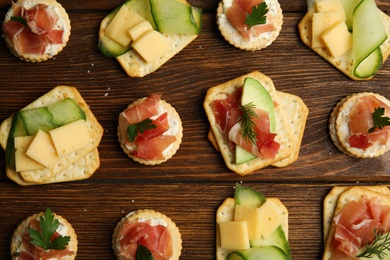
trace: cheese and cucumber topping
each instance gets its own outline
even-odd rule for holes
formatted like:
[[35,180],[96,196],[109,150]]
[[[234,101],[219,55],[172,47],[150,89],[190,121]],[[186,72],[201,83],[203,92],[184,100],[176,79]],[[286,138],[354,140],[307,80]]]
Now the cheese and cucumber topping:
[[264,259],[291,259],[289,243],[286,234],[284,230],[286,221],[286,215],[281,212],[278,205],[279,200],[271,199],[266,199],[261,193],[257,191],[236,183],[236,189],[234,198],[235,202],[233,219],[224,221],[218,223],[219,227],[220,244],[221,248],[229,250],[227,257],[228,260],[243,259],[243,260]]
[[380,47],[388,37],[384,27],[380,12],[374,0],[318,0],[313,4],[312,35],[311,48],[326,48],[334,59],[340,58],[348,52],[352,52],[351,56],[353,60],[353,75],[358,78],[368,78],[376,74],[382,65],[383,59]]
[[98,47],[103,54],[109,57],[117,57],[133,49],[147,62],[152,62],[160,57],[169,47],[165,38],[162,34],[177,34],[196,35],[200,33],[202,21],[202,9],[189,5],[178,0],[128,0],[122,5],[111,12],[103,21],[107,22],[108,24],[105,30],[99,33],[99,40]]
[[44,107],[21,110],[13,114],[11,126],[7,141],[6,151],[6,158],[7,166],[18,171],[24,171],[45,168],[52,168],[59,161],[60,157],[76,151],[86,146],[90,141],[89,131],[86,122],[86,115],[82,108],[70,97]]

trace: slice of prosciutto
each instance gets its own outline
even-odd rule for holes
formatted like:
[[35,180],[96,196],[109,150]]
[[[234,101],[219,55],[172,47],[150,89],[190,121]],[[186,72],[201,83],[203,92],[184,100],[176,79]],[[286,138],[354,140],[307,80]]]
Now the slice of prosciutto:
[[279,143],[275,141],[276,134],[270,132],[269,116],[267,112],[256,108],[254,110],[257,115],[254,119],[256,136],[256,142],[254,143],[248,140],[242,136],[239,122],[239,118],[243,113],[240,108],[242,92],[242,87],[240,87],[224,99],[213,100],[212,107],[217,125],[230,143],[232,150],[237,145],[241,146],[242,148],[260,158],[275,158],[276,155],[280,147]]
[[373,230],[385,232],[389,232],[390,228],[389,222],[390,214],[390,209],[388,205],[380,205],[379,200],[377,197],[370,199],[365,195],[360,201],[353,200],[348,203],[333,220],[333,224],[335,228],[335,232],[332,243],[333,253],[333,259],[359,259],[355,256],[361,248],[370,243],[375,239],[375,234]]
[[350,133],[349,142],[351,147],[359,148],[364,150],[365,149],[372,146],[375,143],[382,145],[386,144],[387,141],[390,137],[390,126],[386,126],[381,129],[377,128],[371,133],[367,132],[374,126],[373,116],[372,115],[376,108],[384,108],[385,112],[384,116],[390,117],[390,107],[372,95],[365,95],[367,96],[360,97],[357,103],[352,107],[350,112],[348,125]]
[[[168,113],[164,112],[160,113],[160,106],[161,94],[151,94],[146,98],[134,103],[134,105],[130,106],[119,115],[119,141],[131,150],[133,155],[139,158],[147,160],[161,160],[165,158],[163,153],[166,148],[176,141],[176,136],[168,134],[169,126]],[[154,128],[145,130],[143,132],[139,132],[132,143],[128,138],[127,132],[129,126],[141,122],[147,119],[151,119],[151,123],[155,126]]]
[[26,54],[41,55],[45,53],[46,47],[50,44],[63,44],[63,30],[57,29],[55,27],[59,19],[58,15],[48,5],[40,3],[32,7],[27,9],[20,5],[14,3],[12,7],[13,15],[10,20],[4,23],[2,28],[7,41],[13,44],[14,50],[20,54]]
[[150,220],[144,222],[132,221],[128,221],[122,225],[119,234],[119,238],[120,256],[127,260],[131,260],[136,259],[136,252],[139,245],[141,245],[147,248],[151,252],[154,259],[159,260],[167,260],[171,257],[173,253],[172,240],[171,235],[168,229],[164,226],[159,224],[157,225],[152,225]]
[[230,22],[242,35],[245,39],[249,39],[252,37],[257,37],[261,34],[266,32],[270,32],[276,30],[276,28],[272,20],[272,15],[268,12],[265,24],[260,24],[253,26],[249,28],[245,23],[247,15],[252,13],[252,9],[265,1],[263,0],[234,0],[232,5],[226,11],[226,16]]

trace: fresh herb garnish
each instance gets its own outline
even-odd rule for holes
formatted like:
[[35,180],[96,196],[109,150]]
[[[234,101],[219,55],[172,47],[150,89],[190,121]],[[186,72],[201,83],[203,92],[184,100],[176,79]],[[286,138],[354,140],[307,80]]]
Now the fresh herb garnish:
[[375,108],[374,112],[372,113],[372,117],[374,125],[374,126],[369,129],[368,132],[369,133],[373,132],[376,128],[382,129],[385,126],[389,126],[390,124],[390,118],[385,116],[384,115],[385,109],[382,107],[377,107],[379,108]]
[[362,258],[360,257],[371,258],[376,255],[379,259],[383,259],[387,256],[388,250],[390,253],[390,232],[385,233],[382,229],[378,230],[374,229],[375,237],[375,238],[372,243],[366,245],[365,251],[355,257]]
[[151,122],[154,122],[149,118],[146,119],[136,124],[130,124],[128,127],[127,132],[127,136],[130,142],[134,142],[135,139],[139,131],[142,134],[146,130],[157,128],[157,126]]
[[29,228],[28,230],[30,238],[31,238],[30,243],[36,246],[38,246],[46,250],[50,249],[61,250],[65,249],[68,244],[70,240],[70,236],[59,236],[51,241],[52,236],[58,227],[59,223],[58,219],[55,219],[53,214],[51,210],[47,208],[43,216],[41,216],[39,220],[40,228],[40,232],[33,228]]
[[250,15],[249,12],[246,16],[246,19],[245,24],[250,28],[255,25],[261,24],[265,24],[266,22],[266,15],[268,12],[268,10],[266,2],[263,2],[258,5],[253,7],[252,6],[252,11]]
[[154,258],[150,250],[144,246],[140,245],[138,245],[136,253],[136,260],[154,260]]
[[256,125],[254,121],[254,118],[258,117],[258,116],[253,109],[256,106],[252,103],[248,103],[247,105],[241,106],[239,107],[243,113],[238,119],[238,121],[240,124],[240,130],[244,140],[252,142],[254,144],[256,144],[257,137],[256,136],[255,127]]
[[23,17],[19,16],[13,16],[11,17],[11,21],[13,21],[18,22],[26,26],[28,26],[27,23],[27,22]]

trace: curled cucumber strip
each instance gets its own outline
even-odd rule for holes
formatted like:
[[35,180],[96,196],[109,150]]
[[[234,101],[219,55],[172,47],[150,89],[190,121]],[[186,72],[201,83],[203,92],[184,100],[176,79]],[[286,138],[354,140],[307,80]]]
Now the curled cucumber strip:
[[375,0],[362,0],[356,7],[353,13],[353,41],[354,75],[359,78],[368,78],[376,73],[382,65],[383,60],[382,53],[379,46],[388,38],[380,14],[378,7],[376,5]]

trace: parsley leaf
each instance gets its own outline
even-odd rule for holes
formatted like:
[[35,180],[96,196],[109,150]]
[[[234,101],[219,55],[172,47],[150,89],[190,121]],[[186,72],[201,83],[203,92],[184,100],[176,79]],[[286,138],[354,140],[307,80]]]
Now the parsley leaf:
[[242,106],[240,106],[240,108],[243,113],[239,118],[238,120],[240,124],[240,130],[244,140],[252,142],[252,143],[256,145],[257,137],[255,130],[256,125],[254,121],[254,118],[258,117],[258,116],[253,109],[256,106],[252,103]]
[[389,126],[390,124],[390,118],[385,116],[384,115],[385,109],[381,107],[377,107],[379,108],[375,108],[374,113],[373,111],[372,115],[374,126],[368,130],[368,134],[369,133],[373,132],[376,128],[382,129],[385,126]]
[[21,16],[13,16],[11,17],[11,21],[13,21],[18,22],[26,26],[27,28],[28,24],[27,26],[27,21]]
[[40,232],[33,228],[29,228],[28,230],[30,238],[31,238],[30,243],[34,245],[42,248],[45,250],[52,249],[61,250],[65,249],[68,244],[70,240],[70,236],[59,236],[51,241],[52,236],[57,229],[59,225],[58,219],[55,219],[53,214],[51,210],[47,208],[43,216],[41,216],[39,220],[40,228]]
[[250,28],[255,25],[261,24],[265,24],[266,22],[266,15],[268,12],[266,1],[259,4],[259,5],[252,7],[252,12],[250,15],[249,12],[246,16],[246,19],[245,24]]
[[138,123],[129,125],[127,131],[127,136],[130,142],[134,142],[135,138],[140,131],[141,135],[146,130],[157,128],[157,126],[151,122],[154,122],[149,118],[146,119]]
[[136,253],[136,260],[154,260],[154,258],[150,250],[144,246],[140,245],[138,245]]

